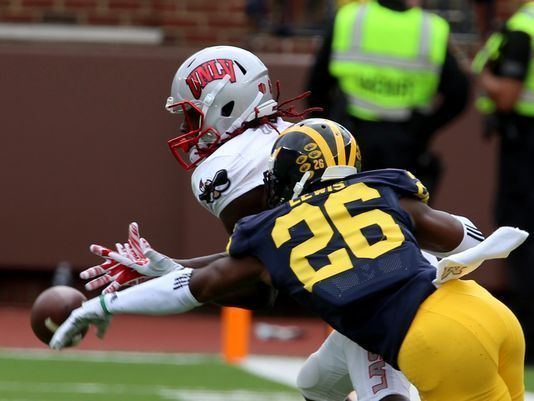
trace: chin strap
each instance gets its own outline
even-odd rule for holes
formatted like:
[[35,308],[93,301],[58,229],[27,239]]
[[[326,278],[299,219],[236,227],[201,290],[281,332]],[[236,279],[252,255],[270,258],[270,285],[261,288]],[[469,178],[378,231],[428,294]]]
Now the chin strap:
[[259,91],[254,99],[244,111],[231,125],[226,131],[232,133],[242,127],[243,123],[247,121],[249,117],[255,110],[261,101],[264,94]]
[[[208,93],[202,103],[202,115],[206,116],[215,99],[219,93],[226,85],[231,79],[228,74],[221,79],[210,93]],[[213,134],[212,132],[208,132],[199,139],[199,144],[203,146],[208,146],[213,143],[217,141],[217,135]],[[197,148],[193,147],[190,152],[189,157],[190,161],[194,163],[199,160],[202,156],[202,149]],[[199,125],[200,127],[200,120]]]
[[302,192],[304,188],[306,181],[311,177],[311,173],[312,172],[308,171],[304,173],[304,174],[300,180],[300,181],[296,183],[293,189],[293,194],[291,199],[294,199],[298,197]]
[[202,103],[202,112],[204,116],[206,115],[213,102],[219,93],[225,86],[230,80],[230,77],[227,73],[217,84],[211,92],[207,94]]

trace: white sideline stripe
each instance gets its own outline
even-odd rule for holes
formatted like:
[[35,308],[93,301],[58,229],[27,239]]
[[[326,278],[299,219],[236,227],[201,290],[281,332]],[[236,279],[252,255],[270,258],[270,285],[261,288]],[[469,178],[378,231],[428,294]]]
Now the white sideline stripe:
[[[162,398],[167,400],[186,401],[223,401],[227,400],[240,401],[301,401],[300,395],[281,392],[267,392],[243,390],[217,390],[176,388],[161,386],[87,383],[45,383],[23,382],[0,382],[0,390],[5,393],[10,392],[42,393],[51,394],[91,394],[124,395],[142,395],[151,396],[158,395]],[[16,398],[12,399],[19,401],[22,399]],[[11,400],[9,398],[0,400]]]
[[279,392],[261,392],[240,390],[232,391],[193,390],[189,390],[175,389],[177,390],[159,392],[163,398],[170,400],[183,401],[227,401],[229,400],[236,401],[302,401],[302,399],[299,395]]
[[305,358],[284,357],[270,356],[249,356],[239,365],[247,371],[256,375],[296,388],[296,379],[299,371],[305,360]]
[[115,384],[89,383],[77,382],[71,383],[59,382],[55,383],[49,382],[14,382],[0,381],[0,390],[5,393],[8,392],[14,392],[58,394],[129,394],[152,395],[156,394],[160,392],[174,389],[162,386]]
[[80,42],[105,43],[153,44],[154,45],[161,44],[163,40],[163,31],[159,28],[131,27],[99,26],[82,26],[62,24],[38,24],[0,23],[0,40],[43,41]]
[[33,360],[68,361],[103,363],[153,364],[188,365],[221,361],[218,357],[207,354],[172,354],[152,353],[130,352],[104,351],[64,351],[60,352],[43,349],[0,349],[0,359]]

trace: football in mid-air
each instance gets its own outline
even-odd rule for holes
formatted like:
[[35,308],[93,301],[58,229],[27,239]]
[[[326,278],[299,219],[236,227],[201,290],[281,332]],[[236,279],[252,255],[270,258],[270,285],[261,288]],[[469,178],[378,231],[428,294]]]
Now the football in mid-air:
[[[33,304],[31,312],[31,326],[34,333],[42,342],[48,345],[54,333],[57,329],[69,316],[72,311],[81,306],[82,302],[88,300],[81,292],[74,288],[66,286],[53,286],[42,292],[36,299]],[[73,339],[67,346],[73,346],[80,342],[87,332],[86,328],[78,337]]]

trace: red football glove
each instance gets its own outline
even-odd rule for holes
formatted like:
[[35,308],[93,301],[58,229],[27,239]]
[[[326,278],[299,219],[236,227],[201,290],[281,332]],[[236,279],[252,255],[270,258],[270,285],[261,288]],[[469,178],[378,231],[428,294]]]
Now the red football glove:
[[129,225],[129,233],[128,242],[124,244],[117,243],[115,251],[99,245],[90,245],[90,252],[105,259],[104,263],[85,270],[80,273],[81,279],[86,279],[95,278],[85,285],[86,290],[93,290],[110,283],[103,291],[103,293],[113,292],[122,287],[135,285],[155,277],[160,276],[178,268],[184,268],[170,258],[154,250],[145,239],[140,237],[137,223],[134,222]]
[[103,256],[104,253],[113,252],[105,247],[100,247],[99,251],[93,250],[93,247],[98,247],[98,245],[93,245],[90,250],[95,254],[99,255],[101,250],[101,256],[106,259],[105,263],[86,269],[79,274],[82,279],[94,279],[85,284],[85,289],[90,291],[101,287],[109,283],[109,284],[102,292],[103,294],[107,293],[114,292],[121,288],[138,284],[149,279],[150,277],[145,276],[135,270],[121,264],[107,257]]

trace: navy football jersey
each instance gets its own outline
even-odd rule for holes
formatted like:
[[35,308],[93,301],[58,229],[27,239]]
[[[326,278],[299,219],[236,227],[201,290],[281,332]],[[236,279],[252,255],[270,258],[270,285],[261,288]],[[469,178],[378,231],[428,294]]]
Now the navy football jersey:
[[386,169],[361,173],[300,197],[271,210],[241,219],[236,225],[228,246],[228,253],[234,257],[255,256],[267,267],[274,287],[287,292],[300,302],[311,307],[335,329],[369,351],[379,354],[392,366],[397,367],[397,355],[403,339],[419,306],[435,289],[432,282],[437,272],[422,255],[414,236],[411,218],[399,205],[399,197],[414,197],[426,202],[429,194],[423,184],[406,170]]

